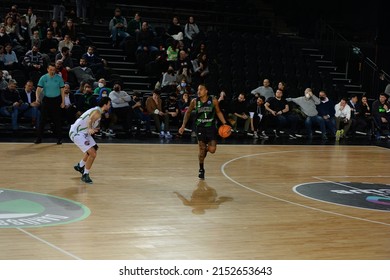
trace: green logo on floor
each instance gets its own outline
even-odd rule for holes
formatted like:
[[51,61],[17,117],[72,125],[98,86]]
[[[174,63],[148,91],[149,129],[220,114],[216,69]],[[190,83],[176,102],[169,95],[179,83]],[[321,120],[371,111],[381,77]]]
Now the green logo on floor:
[[80,203],[66,199],[50,195],[29,192],[14,190],[0,189],[0,228],[18,228],[35,227],[52,226],[70,223],[82,220],[86,218],[90,215],[90,209]]

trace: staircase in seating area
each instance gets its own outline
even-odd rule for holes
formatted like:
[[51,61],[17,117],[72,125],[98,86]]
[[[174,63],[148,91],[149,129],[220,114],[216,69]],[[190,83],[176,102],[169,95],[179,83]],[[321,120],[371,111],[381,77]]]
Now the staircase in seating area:
[[339,66],[335,65],[333,61],[326,59],[324,54],[322,54],[320,50],[316,48],[302,48],[301,50],[303,54],[311,58],[316,65],[318,69],[319,73],[321,73],[323,77],[327,77],[332,82],[331,86],[332,85],[336,98],[339,99],[342,97],[348,97],[353,94],[358,94],[359,98],[366,93],[362,88],[362,84],[355,84],[352,79],[348,77],[348,75],[345,70],[341,70]]
[[130,93],[137,91],[143,93],[150,93],[154,86],[151,81],[154,81],[153,77],[140,74],[135,61],[128,61],[127,57],[123,49],[119,47],[113,48],[108,28],[108,24],[102,23],[104,24],[95,24],[92,26],[83,26],[83,31],[86,35],[93,43],[96,48],[96,52],[108,62],[108,67],[112,70],[112,76],[116,81],[119,74],[123,87],[124,90]]

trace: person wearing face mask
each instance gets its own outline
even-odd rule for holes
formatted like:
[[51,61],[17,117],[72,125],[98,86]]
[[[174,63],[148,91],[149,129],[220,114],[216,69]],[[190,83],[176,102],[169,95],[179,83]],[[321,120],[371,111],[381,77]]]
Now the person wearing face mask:
[[331,137],[335,137],[336,129],[335,112],[335,108],[334,110],[335,103],[330,99],[328,97],[325,91],[321,90],[319,93],[320,104],[316,105],[317,111],[318,111],[318,115],[322,117],[325,123],[326,130],[333,136]]
[[185,93],[189,93],[187,94],[191,95],[191,88],[190,86],[185,79],[182,79],[180,83],[177,85],[176,90],[176,94],[179,98]]
[[131,107],[129,103],[132,99],[130,95],[125,91],[121,90],[121,86],[119,83],[115,83],[113,87],[113,89],[109,94],[109,98],[111,99],[112,103],[112,113],[116,115],[117,118],[121,121],[125,134],[128,136],[130,132],[132,113]]
[[103,88],[106,88],[107,89],[109,93],[113,90],[105,85],[107,85],[107,84],[106,80],[104,78],[100,78],[98,81],[98,85],[94,90],[94,94],[95,96],[99,96],[99,94]]
[[177,85],[176,80],[176,74],[173,67],[171,66],[169,66],[167,72],[164,73],[162,77],[161,88],[161,92],[165,93],[169,93],[173,91],[175,91]]
[[312,138],[312,134],[313,126],[317,124],[320,128],[323,140],[327,140],[326,130],[325,125],[324,119],[318,115],[318,112],[316,106],[320,104],[320,99],[316,96],[312,92],[311,88],[306,88],[304,92],[304,96],[299,97],[295,98],[285,98],[288,102],[292,101],[299,106],[302,113],[306,116],[305,121],[305,125],[307,132],[307,136],[310,140]]

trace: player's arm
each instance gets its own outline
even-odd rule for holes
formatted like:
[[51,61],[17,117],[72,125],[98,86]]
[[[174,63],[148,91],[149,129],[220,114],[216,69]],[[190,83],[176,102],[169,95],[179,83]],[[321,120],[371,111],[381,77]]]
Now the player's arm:
[[188,108],[186,112],[185,113],[183,120],[182,125],[179,129],[179,133],[182,134],[184,131],[187,123],[190,118],[191,113],[194,109],[196,104],[196,98],[192,99]]
[[219,119],[224,125],[227,124],[227,123],[223,114],[221,110],[220,109],[218,101],[216,98],[213,98],[213,103],[215,107],[216,113]]
[[92,112],[88,122],[88,130],[87,128],[88,134],[92,135],[97,132],[98,132],[98,128],[93,128],[93,124],[101,117],[101,115],[100,111],[96,110]]

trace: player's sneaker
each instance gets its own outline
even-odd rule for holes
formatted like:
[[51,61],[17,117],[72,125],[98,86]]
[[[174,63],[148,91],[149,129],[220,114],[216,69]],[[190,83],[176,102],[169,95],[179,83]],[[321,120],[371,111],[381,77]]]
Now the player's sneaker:
[[80,167],[79,162],[78,164],[74,166],[74,169],[82,174],[84,173],[84,167]]
[[205,170],[203,169],[199,169],[199,173],[198,176],[200,179],[204,179],[205,177]]
[[92,184],[93,182],[89,176],[89,174],[83,174],[81,178],[82,181],[89,184]]

